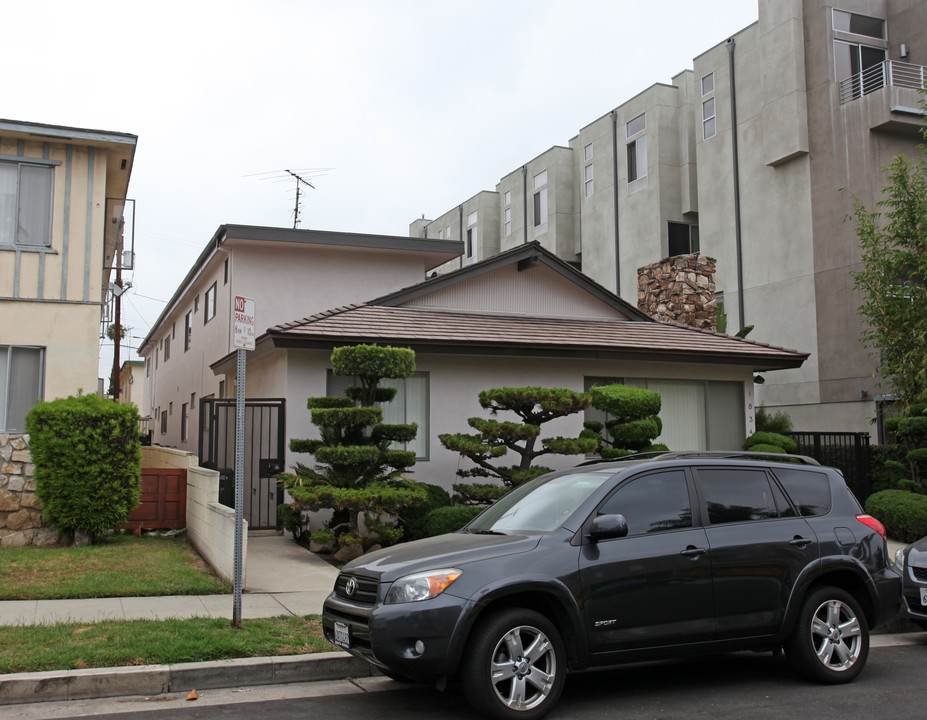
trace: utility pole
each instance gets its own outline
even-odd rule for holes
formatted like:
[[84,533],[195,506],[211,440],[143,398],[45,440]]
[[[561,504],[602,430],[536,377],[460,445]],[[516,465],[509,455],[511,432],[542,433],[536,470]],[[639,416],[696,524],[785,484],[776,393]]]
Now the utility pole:
[[123,225],[121,221],[117,237],[115,253],[116,257],[116,272],[114,296],[114,322],[113,326],[114,354],[112,374],[113,400],[118,403],[120,396],[120,350],[122,333],[121,322],[121,297],[123,293],[122,272]]

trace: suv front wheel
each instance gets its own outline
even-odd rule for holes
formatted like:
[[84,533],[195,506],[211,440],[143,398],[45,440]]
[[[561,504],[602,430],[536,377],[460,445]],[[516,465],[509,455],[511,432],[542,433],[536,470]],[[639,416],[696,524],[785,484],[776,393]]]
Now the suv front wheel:
[[825,586],[812,592],[804,601],[795,630],[786,645],[787,655],[800,672],[815,681],[830,684],[837,684],[851,681],[863,670],[868,656],[869,646],[869,632],[867,620],[855,598],[843,590],[835,587]]
[[540,613],[526,609],[510,608],[489,615],[474,628],[468,650],[461,669],[461,679],[466,696],[474,708],[501,720],[535,720],[546,714],[556,703],[564,686],[566,671],[564,646],[556,627]]

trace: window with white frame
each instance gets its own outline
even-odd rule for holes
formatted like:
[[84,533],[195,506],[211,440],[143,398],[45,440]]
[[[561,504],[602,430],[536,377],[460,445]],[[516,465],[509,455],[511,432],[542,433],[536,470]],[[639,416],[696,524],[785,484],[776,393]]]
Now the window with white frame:
[[184,328],[184,352],[188,351],[190,348],[192,340],[192,319],[193,311],[191,310],[185,315]]
[[160,431],[162,435],[167,434],[167,425],[168,413],[161,411],[160,414]]
[[478,212],[473,212],[467,215],[466,244],[466,257],[470,260],[474,259],[478,250]]
[[439,229],[437,239],[444,239],[444,231],[443,229]]
[[533,177],[533,184],[534,194],[533,198],[534,218],[534,231],[535,237],[548,231],[548,172],[545,170]]
[[593,158],[593,144],[589,143],[584,146],[584,162],[590,162]]
[[166,362],[169,360],[171,351],[171,335],[167,335],[164,340],[163,352],[164,354],[164,361]]
[[451,234],[451,226],[447,225],[445,229],[445,233],[444,238],[447,239],[451,239],[452,235]]
[[[702,103],[703,139],[706,140],[716,135],[716,122],[715,97],[707,97]],[[714,92],[714,87],[713,72],[702,78],[702,93],[703,97]]]
[[504,200],[504,213],[503,226],[504,236],[509,236],[512,231],[512,219],[511,196],[511,191],[506,191],[503,196]]
[[32,162],[1,160],[0,165],[0,243],[25,247],[49,247],[51,243],[53,178],[54,167],[39,160]]
[[589,164],[584,167],[584,196],[589,197],[594,194],[594,184],[593,165]]
[[713,73],[709,73],[701,79],[701,93],[703,97],[710,94],[714,92],[714,80]]
[[833,30],[883,40],[885,36],[885,20],[883,19],[837,9],[833,10]]
[[216,314],[216,300],[217,284],[215,282],[204,294],[204,324],[208,323]]
[[647,159],[646,136],[644,132],[646,128],[646,119],[645,114],[641,114],[627,123],[626,127],[627,137],[633,139],[627,146],[627,154],[629,194],[646,186],[642,181],[647,175]]
[[[417,459],[427,459],[429,455],[429,374],[425,372],[415,372],[411,377],[400,379],[391,379],[385,378],[380,381],[380,387],[396,387],[397,393],[393,400],[382,404],[383,424],[417,424],[418,428],[416,438],[408,443],[395,443],[396,448],[415,452]],[[327,370],[326,395],[336,397],[345,397],[345,388],[358,384],[356,378],[334,375],[333,371]]]
[[28,346],[10,346],[0,345],[0,431],[25,431],[25,415],[38,402],[42,400],[44,373],[44,348]]
[[181,409],[181,442],[186,442],[188,439],[188,407],[187,403],[183,403]]

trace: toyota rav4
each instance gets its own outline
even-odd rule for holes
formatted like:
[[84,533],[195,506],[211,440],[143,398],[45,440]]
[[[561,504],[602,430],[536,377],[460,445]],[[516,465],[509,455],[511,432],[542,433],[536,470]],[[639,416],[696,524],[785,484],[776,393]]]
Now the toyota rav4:
[[882,525],[863,511],[839,472],[805,457],[693,452],[596,462],[544,475],[512,490],[458,532],[398,545],[368,554],[346,565],[324,605],[323,628],[329,641],[376,666],[389,677],[442,684],[457,675],[473,707],[497,718],[539,718],[557,702],[568,671],[623,662],[746,649],[784,650],[797,670],[823,683],[849,682],[863,670],[869,651],[869,630],[895,616],[900,602],[900,577],[890,564]]

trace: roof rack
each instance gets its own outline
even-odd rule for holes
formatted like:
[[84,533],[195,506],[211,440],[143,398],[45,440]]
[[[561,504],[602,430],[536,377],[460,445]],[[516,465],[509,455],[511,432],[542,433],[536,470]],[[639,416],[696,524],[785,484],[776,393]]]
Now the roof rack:
[[802,464],[820,466],[819,462],[810,456],[782,453],[769,453],[734,450],[717,451],[707,450],[695,450],[691,451],[656,451],[637,453],[615,458],[604,458],[592,459],[580,465],[596,464],[604,462],[614,462],[640,460],[703,458],[728,459],[763,459],[768,461],[783,462],[796,461]]

